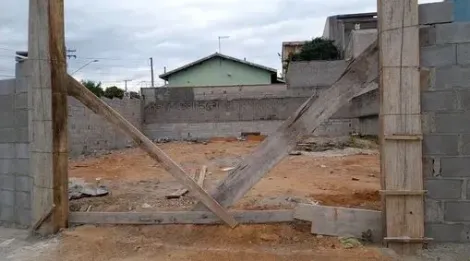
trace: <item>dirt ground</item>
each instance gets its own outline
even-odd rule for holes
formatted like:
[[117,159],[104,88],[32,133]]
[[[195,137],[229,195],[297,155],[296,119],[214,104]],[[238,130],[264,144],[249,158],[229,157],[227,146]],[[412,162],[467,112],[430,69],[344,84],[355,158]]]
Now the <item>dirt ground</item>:
[[[354,207],[372,209],[380,209],[379,196],[379,158],[377,151],[352,148],[316,152],[302,152],[302,155],[288,156],[262,179],[234,208],[239,209],[267,209],[290,208],[300,202],[317,202],[323,205]],[[82,178],[91,183],[96,183],[96,178],[100,179],[99,184],[107,186],[110,190],[110,195],[99,198],[87,198],[71,201],[71,210],[76,211],[84,210],[95,211],[146,211],[190,209],[196,202],[194,197],[190,194],[180,199],[168,199],[164,197],[181,187],[177,181],[143,151],[137,148],[111,152],[107,155],[70,161],[70,177]],[[227,173],[224,168],[233,167],[259,144],[259,141],[218,141],[205,144],[183,142],[159,144],[162,149],[189,172],[193,169],[199,169],[203,164],[208,167],[204,187],[210,191]]]
[[[311,235],[310,224],[304,223],[267,225],[241,225],[233,230],[224,226],[204,226],[184,225],[162,226],[81,226],[65,231],[61,234],[57,251],[51,252],[45,260],[81,261],[86,260],[140,261],[147,260],[221,260],[247,260],[389,260],[375,246],[366,246],[344,249],[338,238]],[[239,209],[270,209],[291,208],[300,202],[317,202],[324,205],[380,209],[379,194],[379,156],[375,149],[346,148],[325,150],[316,148],[312,151],[303,151],[298,155],[289,155],[252,189],[234,208]],[[70,203],[72,211],[145,211],[190,209],[197,201],[189,194],[180,199],[165,199],[166,195],[180,188],[179,184],[157,163],[138,148],[113,151],[97,157],[87,157],[71,161],[69,175],[75,178],[81,178],[90,183],[98,183],[108,187],[111,193],[105,197],[73,199]],[[220,180],[228,174],[225,168],[233,167],[256,147],[260,141],[226,141],[222,140],[204,143],[172,142],[158,145],[188,171],[206,165],[208,169],[204,186],[208,191]]]

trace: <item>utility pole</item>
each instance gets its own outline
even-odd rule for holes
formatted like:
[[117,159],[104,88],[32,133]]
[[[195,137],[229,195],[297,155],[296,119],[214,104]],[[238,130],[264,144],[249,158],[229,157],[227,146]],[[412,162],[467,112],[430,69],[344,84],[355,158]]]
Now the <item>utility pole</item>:
[[231,36],[218,36],[218,41],[219,49],[219,53],[221,53],[221,39],[227,39]]
[[133,80],[128,79],[126,80],[124,80],[125,86],[125,92],[129,91],[128,90],[128,88],[127,83]]
[[154,74],[153,61],[153,57],[150,57],[150,61],[151,73],[151,87],[154,87]]

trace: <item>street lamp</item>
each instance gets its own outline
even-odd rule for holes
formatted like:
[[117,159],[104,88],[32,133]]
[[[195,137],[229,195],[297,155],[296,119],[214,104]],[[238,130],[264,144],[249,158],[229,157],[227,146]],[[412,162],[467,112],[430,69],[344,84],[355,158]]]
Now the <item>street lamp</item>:
[[231,36],[218,36],[219,51],[220,54],[221,52],[221,39],[227,39]]
[[84,65],[72,73],[70,74],[72,75],[78,72],[79,71],[92,63],[95,63],[100,61],[98,60],[93,60],[89,62]]

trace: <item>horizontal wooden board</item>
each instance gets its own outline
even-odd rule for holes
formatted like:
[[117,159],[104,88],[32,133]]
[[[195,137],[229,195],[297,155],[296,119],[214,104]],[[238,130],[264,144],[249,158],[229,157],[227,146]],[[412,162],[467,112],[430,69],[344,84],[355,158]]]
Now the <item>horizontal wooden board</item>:
[[[223,222],[211,212],[203,211],[173,211],[169,212],[114,212],[70,212],[69,221],[72,224],[222,224]],[[247,224],[269,223],[294,222],[293,214],[293,210],[254,210],[252,211],[230,211],[229,213],[237,222]]]

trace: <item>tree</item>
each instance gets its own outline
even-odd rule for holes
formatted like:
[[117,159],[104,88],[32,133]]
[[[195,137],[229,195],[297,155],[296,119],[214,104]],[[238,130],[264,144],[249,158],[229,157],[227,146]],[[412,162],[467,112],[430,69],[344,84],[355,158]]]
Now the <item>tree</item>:
[[101,82],[96,82],[89,80],[82,80],[81,83],[88,89],[92,92],[98,97],[102,97],[104,94],[104,92],[101,86]]
[[140,99],[140,94],[138,92],[132,91],[128,93],[130,94],[129,95],[131,99]]
[[286,66],[288,66],[291,61],[302,61],[325,60],[336,60],[340,59],[340,53],[333,40],[325,39],[326,38],[317,37],[308,42],[306,42],[298,53],[292,54],[289,57]]
[[104,92],[104,96],[107,98],[112,99],[116,97],[117,98],[122,99],[124,96],[124,90],[121,89],[115,86],[113,86],[106,88],[106,90]]
[[299,53],[294,54],[290,57],[292,61],[302,61],[323,60],[338,60],[340,57],[340,53],[333,40],[326,39],[319,37],[317,37],[306,43],[302,47]]

